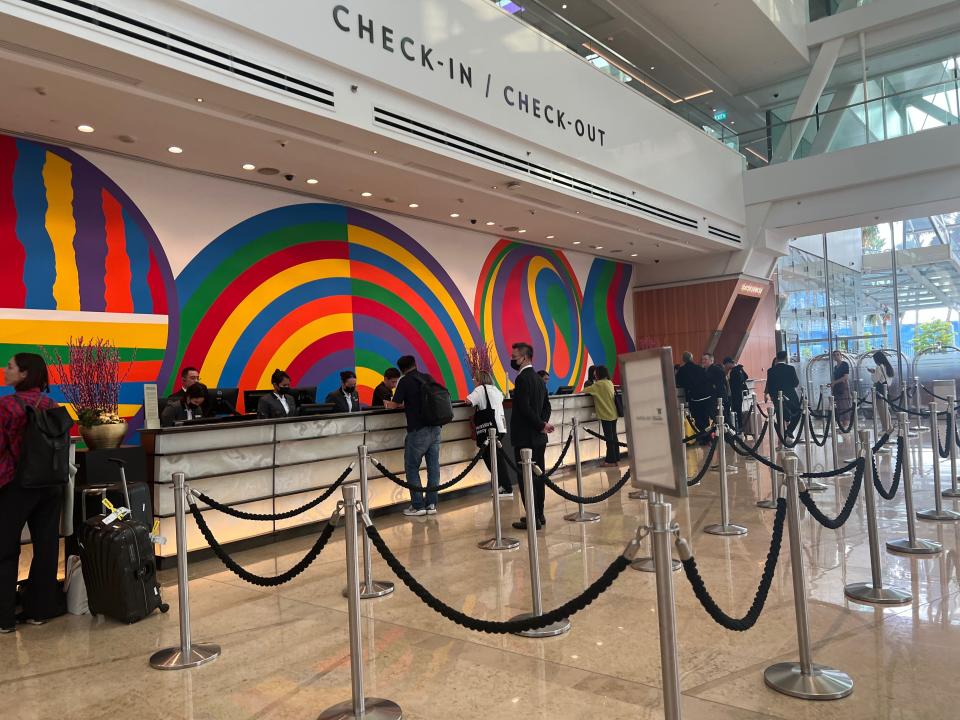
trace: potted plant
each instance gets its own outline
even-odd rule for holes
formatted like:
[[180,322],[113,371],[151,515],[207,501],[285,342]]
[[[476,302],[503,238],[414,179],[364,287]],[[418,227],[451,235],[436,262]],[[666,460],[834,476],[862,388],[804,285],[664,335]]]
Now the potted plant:
[[71,337],[67,344],[67,359],[63,358],[58,349],[48,361],[56,369],[58,385],[76,415],[81,435],[88,448],[93,449],[120,447],[127,430],[127,423],[119,414],[119,394],[121,385],[132,366],[133,360],[122,369],[118,349],[111,341],[100,338],[92,338],[86,342],[82,336],[75,340]]

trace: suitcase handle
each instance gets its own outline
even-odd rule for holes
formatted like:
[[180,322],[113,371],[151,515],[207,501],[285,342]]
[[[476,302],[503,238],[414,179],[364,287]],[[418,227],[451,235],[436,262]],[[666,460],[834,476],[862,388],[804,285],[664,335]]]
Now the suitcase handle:
[[118,465],[126,507],[132,511],[131,503],[125,473],[126,462],[120,458],[108,458],[107,461]]

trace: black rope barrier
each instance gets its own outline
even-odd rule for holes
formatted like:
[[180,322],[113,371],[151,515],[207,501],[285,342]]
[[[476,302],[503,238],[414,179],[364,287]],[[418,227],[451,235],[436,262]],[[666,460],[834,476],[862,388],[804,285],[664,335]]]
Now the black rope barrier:
[[711,442],[702,466],[696,475],[692,478],[688,478],[687,483],[688,488],[699,484],[708,471],[716,450],[719,443],[719,437],[714,437]]
[[626,483],[630,478],[630,470],[628,469],[620,479],[619,481],[605,491],[595,496],[581,497],[566,491],[560,486],[555,483],[548,477],[544,476],[545,485],[566,500],[580,504],[595,504],[607,499],[617,493]]
[[821,512],[807,489],[803,490],[799,493],[799,498],[814,519],[826,528],[835,530],[845,524],[855,506],[862,484],[865,465],[863,458],[858,458],[854,479],[847,498],[839,514],[835,519],[831,519]]
[[[796,438],[791,441],[787,440],[782,431],[781,420],[779,417],[774,419],[774,429],[781,444],[786,448],[791,449],[797,445],[801,439],[799,433]],[[803,417],[802,413],[787,426],[787,436],[792,436],[797,429]]]
[[[777,472],[784,472],[784,468],[778,465],[774,462],[761,455],[747,445],[738,437],[732,434],[727,434],[727,442],[734,445],[734,450],[739,454],[751,457],[767,467],[771,468]],[[858,458],[845,465],[829,471],[817,472],[808,472],[800,473],[800,477],[805,478],[825,478],[834,477],[853,470],[862,462],[862,458]]]
[[[838,414],[836,421],[837,430],[843,435],[850,433],[853,429],[855,419],[854,414],[859,410],[855,407],[849,411],[850,418],[848,423],[845,428]],[[846,410],[840,414],[846,413]]]
[[901,480],[903,463],[904,440],[902,436],[898,436],[896,445],[897,452],[890,490],[885,489],[882,484],[876,465],[874,463],[873,476],[874,486],[880,496],[886,500],[890,500],[895,497]]
[[[881,395],[890,407],[899,412],[904,412],[911,416],[926,418],[930,417],[930,411],[917,411],[901,406],[896,402],[882,395]],[[950,411],[945,410],[936,412],[938,417],[949,415]]]
[[760,432],[756,435],[756,439],[752,447],[753,450],[756,451],[762,443],[767,432],[769,427],[769,421],[765,421],[761,427]]
[[769,414],[765,413],[762,407],[758,402],[756,405],[758,413],[765,419],[769,419]]
[[810,434],[810,438],[817,447],[824,447],[830,437],[832,431],[832,427],[826,424],[824,425],[822,439],[818,441],[813,422],[813,418],[809,416],[807,424]]
[[939,423],[932,423],[934,432],[935,432],[937,441],[937,448],[940,458],[945,459],[949,458],[950,454],[950,447],[951,439],[954,434],[953,423],[954,425],[953,413],[947,415],[945,432],[946,440],[946,445],[942,444],[939,428]]
[[[889,441],[891,435],[891,431],[887,431],[879,438],[872,448],[872,452],[875,454],[881,450]],[[898,440],[899,442],[899,435]]]
[[463,480],[481,460],[486,449],[486,443],[483,444],[462,472],[450,480],[437,486],[429,486],[425,488],[421,485],[416,485],[404,481],[373,457],[370,458],[371,463],[387,478],[399,486],[413,491],[424,492],[428,491],[433,492],[439,492],[453,486]]
[[[598,439],[606,441],[606,438],[604,436],[588,428],[581,426],[582,429],[588,434]],[[618,441],[619,447],[624,448],[628,447],[627,443]],[[684,440],[685,443],[688,440]]]
[[958,402],[957,398],[951,398],[942,396],[935,393],[927,386],[921,385],[921,387],[927,394],[936,399],[940,400],[944,402],[954,402],[956,409],[960,409],[960,402]]
[[289,582],[306,570],[321,553],[335,530],[335,524],[332,520],[325,525],[317,540],[307,553],[298,563],[282,574],[271,577],[257,575],[247,570],[234,561],[226,552],[211,532],[202,513],[195,503],[191,502],[190,509],[198,528],[210,547],[225,566],[243,580],[252,584],[265,587],[275,587]]
[[708,591],[700,574],[694,556],[682,561],[685,574],[697,599],[713,620],[726,629],[741,632],[748,630],[755,625],[764,607],[771,586],[781,549],[784,521],[786,516],[787,506],[785,498],[778,498],[770,545],[759,585],[750,608],[742,618],[735,618],[725,613],[716,603]]
[[330,487],[323,491],[320,496],[298,507],[288,511],[277,513],[252,513],[236,509],[219,502],[199,491],[191,489],[191,494],[213,509],[233,517],[244,520],[273,521],[286,519],[297,516],[318,506],[332,495],[344,482],[354,468],[354,464],[352,462],[341,474]]
[[544,614],[522,620],[494,621],[477,619],[455,609],[438,599],[414,578],[388,547],[374,526],[367,525],[366,533],[377,550],[394,573],[408,589],[429,607],[447,619],[461,626],[471,630],[493,634],[511,634],[544,627],[574,615],[588,606],[607,590],[622,572],[630,566],[630,561],[622,554],[612,561],[600,577],[580,595],[557,608]]

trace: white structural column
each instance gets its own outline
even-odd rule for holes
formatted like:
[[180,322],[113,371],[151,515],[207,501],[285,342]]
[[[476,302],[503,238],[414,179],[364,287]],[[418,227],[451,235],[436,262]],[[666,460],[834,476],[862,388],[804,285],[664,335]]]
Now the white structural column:
[[789,124],[777,146],[774,156],[775,163],[791,159],[796,151],[818,101],[822,95],[837,60],[844,41],[842,36],[824,42],[821,46],[819,52],[792,114],[791,121],[806,117],[809,119]]
[[850,84],[837,89],[834,93],[829,107],[824,116],[817,133],[813,141],[808,155],[818,155],[828,151],[830,144],[835,137],[841,120],[845,114],[840,110],[850,105],[856,88],[856,84]]

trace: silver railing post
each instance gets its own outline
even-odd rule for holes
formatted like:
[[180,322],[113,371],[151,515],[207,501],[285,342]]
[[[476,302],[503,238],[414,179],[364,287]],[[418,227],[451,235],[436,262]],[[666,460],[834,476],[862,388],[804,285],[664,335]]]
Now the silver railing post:
[[789,535],[790,565],[792,573],[799,654],[799,662],[783,662],[769,666],[764,673],[764,680],[767,686],[779,692],[796,698],[822,700],[839,699],[850,695],[853,689],[853,682],[847,673],[813,663],[812,657],[807,600],[806,578],[804,573],[799,494],[798,456],[793,452],[786,452],[783,459],[787,488],[787,519]]
[[[328,708],[319,716],[319,720],[400,720],[402,716],[401,708],[392,701],[364,695],[363,656],[360,603],[362,585],[359,578],[357,537],[358,529],[358,490],[355,484],[343,484],[342,489],[346,536],[345,541],[347,580],[348,622],[350,649],[351,699]],[[368,508],[361,504],[365,513]]]
[[677,640],[674,589],[671,567],[672,561],[672,544],[669,537],[673,534],[671,504],[663,502],[663,496],[659,493],[652,492],[648,510],[651,528],[653,553],[656,577],[657,605],[663,689],[664,714],[665,720],[679,720],[682,716],[680,679]]
[[[637,557],[630,563],[632,569],[644,572],[656,572],[656,566],[654,541],[652,538],[651,543],[651,556]],[[654,523],[652,516],[652,508],[655,503],[662,502],[662,496],[658,493],[651,493],[649,498],[648,511],[651,515],[650,523],[652,527]],[[680,416],[681,438],[684,431],[684,406],[681,402],[680,407]],[[686,448],[684,445],[683,452],[683,477],[687,479],[687,469]],[[682,565],[680,561],[675,559],[671,559],[671,566],[673,571],[677,571],[681,569]],[[671,598],[672,596],[672,585],[671,587]]]
[[[372,549],[370,540],[364,532],[362,546],[363,574],[360,595],[360,599],[371,599],[385,596],[395,592],[394,582],[374,580],[372,574]],[[370,508],[368,490],[368,462],[369,458],[366,445],[361,445],[357,447],[360,476],[359,485],[361,505],[365,508]],[[349,597],[350,587],[343,589],[342,596]]]
[[[776,465],[776,437],[774,427],[775,418],[774,407],[771,401],[767,406],[768,417],[767,420],[767,434],[769,459]],[[756,503],[758,507],[769,509],[776,509],[780,482],[780,473],[772,468],[768,468],[771,484],[771,495],[769,500],[761,500]]]
[[712,524],[705,527],[704,532],[714,535],[727,536],[745,535],[748,531],[745,527],[730,523],[729,518],[729,505],[728,482],[727,478],[725,424],[724,409],[722,399],[717,400],[717,415],[716,422],[720,455],[719,462],[720,484],[720,506],[721,520],[719,524]]
[[913,377],[914,384],[915,400],[916,424],[910,428],[913,431],[921,434],[927,429],[923,427],[920,417],[922,412],[921,393],[921,389],[919,377],[917,376]]
[[956,399],[954,395],[947,395],[948,411],[953,420],[952,424],[953,426],[947,440],[950,451],[949,455],[950,467],[950,488],[942,492],[943,497],[956,498],[960,498],[960,487],[958,487],[957,446],[956,438],[957,434],[957,422],[958,414],[956,410]]
[[496,428],[488,428],[487,433],[487,448],[489,455],[493,509],[494,529],[495,534],[493,538],[478,543],[479,548],[487,550],[509,550],[518,548],[520,544],[519,540],[515,538],[502,536],[499,490],[498,443]]
[[[787,438],[788,430],[786,421],[784,415],[784,398],[782,390],[777,392],[777,407],[776,424],[785,439]],[[778,442],[778,449],[783,446],[783,442]]]
[[[543,615],[539,563],[539,551],[536,533],[537,523],[534,498],[532,450],[528,448],[522,448],[520,466],[526,501],[526,518],[532,601],[532,612],[520,614],[511,619],[516,620],[523,620]],[[562,619],[552,624],[516,633],[525,637],[538,638],[556,636],[568,632],[571,627],[570,619]]]
[[845,588],[845,595],[852,600],[869,604],[896,605],[908,603],[913,599],[910,593],[894,588],[884,588],[883,583],[883,574],[878,533],[875,493],[873,480],[876,469],[870,434],[868,430],[861,431],[860,444],[864,461],[863,487],[867,519],[868,537],[871,567],[871,582],[861,582],[848,584]]
[[[946,522],[960,520],[960,513],[950,509],[944,509],[942,501],[941,460],[939,453],[939,422],[937,410],[937,404],[935,400],[931,400],[928,407],[930,415],[930,442],[932,450],[933,475],[934,479],[934,508],[918,511],[917,515],[918,519]],[[949,438],[950,443],[953,444],[953,438]],[[922,441],[918,444],[922,446]]]
[[[808,398],[805,397],[801,399],[801,422],[803,425],[803,435],[806,441],[804,447],[804,468],[807,473],[813,472],[813,463],[812,456],[814,443],[811,438],[812,430],[811,432],[812,421]],[[811,492],[821,492],[826,490],[827,486],[814,479],[810,479],[807,483],[807,489]]]
[[936,555],[942,551],[942,546],[938,543],[928,539],[916,538],[916,517],[914,509],[912,490],[912,465],[910,439],[907,412],[898,412],[899,431],[903,441],[901,480],[903,486],[908,538],[887,541],[886,546],[889,552],[920,555]]
[[862,447],[860,441],[860,433],[858,413],[858,393],[853,396],[852,402],[851,432],[853,441],[853,452],[842,459],[845,463],[850,462],[859,457],[862,452]]
[[[574,417],[572,420],[572,442],[574,451],[577,492],[578,497],[583,497],[583,482],[580,443],[580,428],[578,418]],[[599,514],[592,512],[585,512],[582,503],[578,503],[578,509],[575,513],[570,513],[564,516],[564,520],[575,522],[597,522],[600,518]]]
[[214,660],[221,655],[221,649],[218,645],[210,643],[193,643],[192,638],[189,593],[188,554],[186,520],[187,490],[184,472],[177,472],[172,474],[175,506],[179,614],[180,636],[180,646],[162,649],[154,653],[149,660],[151,667],[160,670],[175,670],[195,667]]

